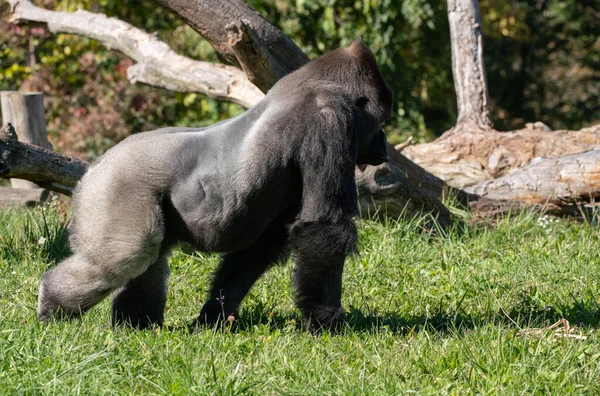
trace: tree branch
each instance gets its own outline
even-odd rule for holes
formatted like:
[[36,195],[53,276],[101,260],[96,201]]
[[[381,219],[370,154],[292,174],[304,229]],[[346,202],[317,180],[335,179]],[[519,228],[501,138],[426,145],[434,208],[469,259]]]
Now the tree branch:
[[74,12],[58,12],[46,10],[33,5],[30,0],[9,0],[12,10],[9,20],[13,22],[25,21],[43,23],[47,24],[50,31],[76,34],[97,40],[110,49],[114,49],[139,62],[128,69],[128,78],[133,83],[140,82],[180,92],[198,92],[219,100],[234,102],[248,108],[260,101],[264,95],[246,76],[241,70],[231,66],[193,60],[177,54],[166,44],[153,36],[122,21],[102,15],[81,10]]
[[231,48],[235,53],[237,62],[251,82],[257,85],[263,92],[267,92],[279,79],[288,73],[277,60],[272,57],[268,49],[261,40],[257,33],[247,20],[240,20],[230,24],[226,28],[228,35],[228,40]]
[[[265,92],[279,79],[285,75],[297,69],[308,62],[308,58],[287,36],[241,0],[153,0],[170,11],[184,21],[206,39],[224,59],[233,64],[238,64],[246,71],[250,70],[253,72],[247,76]],[[256,54],[259,56],[259,62],[269,66],[256,68]],[[247,54],[255,54],[253,58]]]
[[[224,58],[234,63],[240,64],[253,80],[265,91],[284,75],[307,63],[308,59],[288,37],[240,0],[155,0],[172,11],[205,37]],[[202,67],[208,64],[193,61],[178,55],[153,37],[123,22],[102,15],[81,11],[71,13],[53,12],[34,7],[29,0],[9,0],[14,7],[13,20],[22,19],[47,23],[51,30],[79,34],[99,40],[109,47],[119,50],[141,64],[129,72],[135,77],[137,69],[149,84],[159,84],[164,75],[168,81],[180,81],[171,86],[161,85],[169,89],[184,90],[198,83],[207,95],[232,101],[233,94],[219,86],[208,86],[206,74],[226,71],[241,73],[238,69],[226,66],[209,70]],[[418,215],[422,213],[434,213],[440,224],[447,225],[451,223],[451,215],[438,198],[447,190],[442,181],[400,155],[392,155],[392,162],[357,172],[357,182],[363,214],[378,211],[392,217]],[[195,68],[186,64],[195,65],[203,73],[190,73]],[[30,175],[29,180],[41,181],[39,175]],[[44,180],[54,181],[53,175],[44,174]],[[219,81],[231,82],[222,76]],[[262,97],[260,91],[252,97]],[[388,145],[388,151],[393,152],[393,146]],[[230,89],[234,89],[236,85],[229,84]],[[154,72],[160,77],[152,78]]]
[[86,171],[88,163],[75,158],[59,154],[50,150],[18,141],[16,132],[10,123],[0,129],[0,178],[18,178],[32,181],[45,188],[65,194],[70,195],[77,182]]

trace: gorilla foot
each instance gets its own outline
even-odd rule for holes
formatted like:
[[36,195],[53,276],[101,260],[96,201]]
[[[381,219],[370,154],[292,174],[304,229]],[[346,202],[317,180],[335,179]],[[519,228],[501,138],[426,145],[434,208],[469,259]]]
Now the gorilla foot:
[[54,292],[54,293],[50,291],[46,284],[46,279],[44,279],[41,285],[38,300],[37,317],[40,322],[45,323],[49,323],[54,318],[60,320],[71,319],[79,317],[87,310],[78,305],[72,304],[62,304],[60,298],[56,296],[61,294]]
[[345,311],[343,307],[325,306],[317,306],[312,309],[310,313],[303,318],[302,325],[302,329],[309,329],[314,331],[329,330],[336,332],[339,332],[342,328],[344,323]]
[[83,314],[83,310],[68,311],[62,308],[59,304],[49,301],[40,302],[38,309],[37,316],[38,320],[43,323],[48,323],[54,318],[58,320],[67,320],[74,319],[79,317]]

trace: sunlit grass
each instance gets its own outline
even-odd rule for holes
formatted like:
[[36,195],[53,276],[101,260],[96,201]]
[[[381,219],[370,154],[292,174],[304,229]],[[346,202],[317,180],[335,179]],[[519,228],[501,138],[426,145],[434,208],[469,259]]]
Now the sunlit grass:
[[[292,263],[269,271],[250,292],[235,326],[224,331],[209,329],[189,333],[186,326],[198,315],[217,256],[176,250],[171,261],[172,275],[166,317],[168,328],[145,331],[113,330],[109,324],[110,301],[106,301],[80,319],[41,326],[35,316],[38,283],[43,272],[67,254],[65,217],[57,203],[43,208],[0,211],[0,393],[154,394],[158,393],[293,394],[397,394],[415,390],[423,394],[514,393],[600,393],[600,342],[596,333],[600,320],[600,235],[596,226],[565,221],[548,222],[531,212],[499,219],[494,227],[457,225],[447,232],[423,233],[422,222],[359,222],[361,254],[347,261],[343,302],[348,311],[346,327],[339,336],[328,332],[313,334],[298,329],[299,315],[293,306],[289,282]],[[551,331],[520,335],[520,330],[548,326],[565,317],[583,339],[558,337]]]

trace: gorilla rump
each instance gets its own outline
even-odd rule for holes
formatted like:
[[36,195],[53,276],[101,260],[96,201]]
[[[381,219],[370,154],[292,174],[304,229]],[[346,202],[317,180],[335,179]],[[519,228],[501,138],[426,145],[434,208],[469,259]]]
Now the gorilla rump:
[[211,324],[237,312],[240,302],[260,275],[272,264],[285,260],[292,250],[295,254],[293,280],[295,303],[306,321],[315,327],[335,325],[344,319],[341,305],[342,273],[346,256],[356,249],[357,235],[353,220],[357,212],[357,196],[354,175],[355,164],[379,164],[387,160],[386,139],[380,124],[391,115],[392,95],[377,66],[373,54],[361,41],[355,41],[349,47],[336,50],[315,60],[280,80],[257,105],[238,117],[204,128],[167,128],[130,136],[103,155],[80,180],[73,197],[73,218],[70,228],[72,255],[44,274],[39,294],[38,319],[46,323],[55,314],[74,316],[88,310],[112,292],[112,318],[114,324],[125,323],[142,328],[163,322],[167,294],[168,260],[172,246],[181,241],[189,243],[199,250],[224,253],[213,279],[208,299],[196,320],[196,324]]

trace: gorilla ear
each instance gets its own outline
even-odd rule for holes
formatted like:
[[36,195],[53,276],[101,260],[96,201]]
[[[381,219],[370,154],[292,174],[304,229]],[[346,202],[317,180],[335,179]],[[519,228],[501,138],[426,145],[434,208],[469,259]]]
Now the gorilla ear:
[[374,60],[374,57],[371,51],[363,42],[360,38],[353,41],[347,49],[348,53],[354,57],[361,59],[369,58]]
[[369,50],[363,42],[361,38],[358,38],[352,42],[348,48],[349,53],[355,56],[358,56],[365,51],[369,51]]

